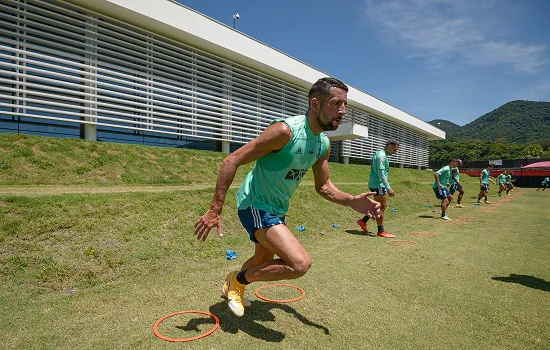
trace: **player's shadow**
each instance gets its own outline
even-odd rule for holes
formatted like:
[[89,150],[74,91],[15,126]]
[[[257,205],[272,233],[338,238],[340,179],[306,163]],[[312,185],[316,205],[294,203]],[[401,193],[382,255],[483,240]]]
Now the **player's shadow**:
[[[280,342],[285,338],[285,334],[279,331],[268,328],[257,322],[275,321],[275,316],[271,311],[277,309],[282,310],[295,317],[305,325],[315,327],[322,330],[326,335],[330,334],[328,328],[313,322],[309,320],[287,304],[282,304],[257,301],[251,301],[251,306],[246,308],[244,316],[240,318],[233,315],[229,310],[226,301],[222,301],[211,306],[209,311],[217,316],[220,321],[220,328],[225,332],[235,334],[240,330],[256,338],[261,339],[267,342]],[[191,319],[186,326],[177,326],[175,327],[183,330],[200,332],[198,325],[213,323],[210,319],[202,317],[201,318]]]
[[375,237],[377,236],[376,233],[372,232],[365,232],[362,230],[345,230],[346,233],[356,235],[367,236],[371,237]]
[[528,275],[524,275],[510,274],[510,277],[492,277],[493,280],[501,281],[502,282],[517,283],[531,288],[538,289],[542,290],[546,292],[550,292],[550,282],[540,278]]
[[439,217],[435,215],[420,215],[417,217],[421,218],[432,219],[438,219]]

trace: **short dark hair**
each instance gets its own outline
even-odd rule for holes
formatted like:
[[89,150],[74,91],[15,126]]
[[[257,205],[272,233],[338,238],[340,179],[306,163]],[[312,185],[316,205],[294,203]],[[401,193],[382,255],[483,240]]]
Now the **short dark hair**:
[[399,142],[393,139],[389,139],[391,140],[387,140],[385,145],[386,147],[390,145],[392,145],[399,146],[400,144]]
[[323,96],[330,96],[331,92],[331,88],[335,87],[340,88],[348,92],[349,90],[347,86],[343,82],[338,79],[331,77],[325,77],[320,79],[315,83],[311,87],[308,94],[308,105],[312,104],[311,103],[311,99],[320,95]]

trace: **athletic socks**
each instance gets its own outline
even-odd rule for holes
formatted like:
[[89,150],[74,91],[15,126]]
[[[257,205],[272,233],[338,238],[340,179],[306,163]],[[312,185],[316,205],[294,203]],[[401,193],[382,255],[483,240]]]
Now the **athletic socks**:
[[237,275],[237,278],[236,278],[238,282],[244,285],[248,285],[250,282],[247,281],[245,277],[245,274],[247,270],[242,270],[244,271],[240,271]]
[[363,219],[361,220],[366,223],[367,223],[370,218],[369,216],[365,215]]
[[380,233],[384,232],[384,226],[382,225],[383,226],[378,226],[378,233]]
[[446,212],[442,212],[441,217],[445,217],[446,216]]

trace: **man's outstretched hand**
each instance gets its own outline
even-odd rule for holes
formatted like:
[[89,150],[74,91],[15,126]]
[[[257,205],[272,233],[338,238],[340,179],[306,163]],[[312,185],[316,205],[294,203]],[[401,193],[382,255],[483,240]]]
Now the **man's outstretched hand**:
[[194,233],[197,239],[201,239],[205,241],[210,231],[216,226],[218,234],[221,238],[223,236],[222,229],[222,218],[221,214],[211,209],[210,209],[195,223],[194,228]]
[[380,217],[380,213],[381,207],[380,203],[367,197],[375,195],[375,192],[367,192],[353,197],[350,204],[351,208],[358,212],[366,215],[373,219]]

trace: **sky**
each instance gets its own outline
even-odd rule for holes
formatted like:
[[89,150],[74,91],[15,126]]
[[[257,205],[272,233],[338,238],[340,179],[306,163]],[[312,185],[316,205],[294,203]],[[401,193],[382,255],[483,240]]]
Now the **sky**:
[[342,0],[338,1],[284,0],[273,1],[257,0],[177,0],[182,4],[229,26],[233,26],[233,15],[238,12],[240,17],[235,23],[236,29],[315,68],[424,121],[444,119],[460,125],[464,125],[508,102],[515,100],[550,101],[550,1],[544,0]]

